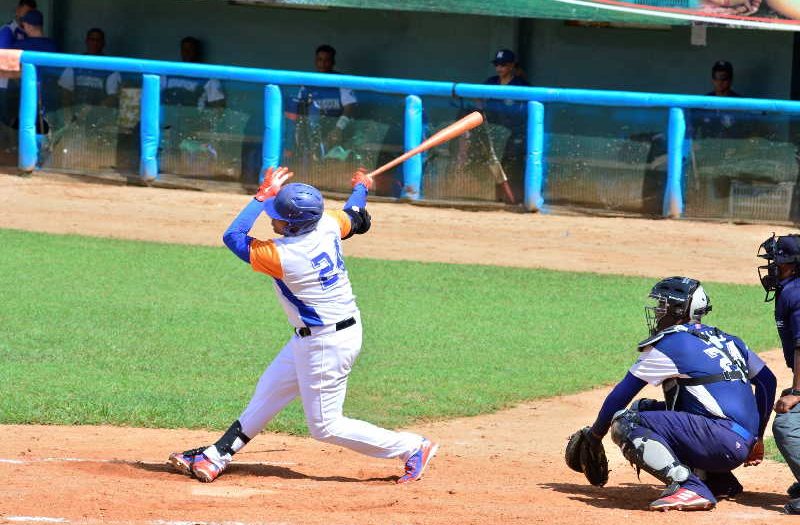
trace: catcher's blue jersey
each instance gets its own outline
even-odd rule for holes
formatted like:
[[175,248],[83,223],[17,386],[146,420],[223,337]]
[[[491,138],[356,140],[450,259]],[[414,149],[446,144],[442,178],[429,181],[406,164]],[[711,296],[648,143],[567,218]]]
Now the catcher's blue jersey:
[[[698,385],[680,385],[676,378],[700,378],[738,370],[735,360],[745,365],[747,377],[752,379],[764,366],[764,362],[754,353],[750,351],[741,339],[703,324],[688,324],[675,327],[646,346],[640,358],[630,369],[631,374],[655,386],[662,385],[670,409],[713,418],[728,419],[736,422],[754,435],[758,435],[759,415],[751,383],[746,379],[724,380]],[[703,336],[693,335],[690,329]]]

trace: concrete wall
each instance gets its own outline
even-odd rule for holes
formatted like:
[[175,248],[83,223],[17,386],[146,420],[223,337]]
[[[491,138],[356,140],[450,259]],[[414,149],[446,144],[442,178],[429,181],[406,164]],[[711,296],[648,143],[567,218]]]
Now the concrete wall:
[[318,44],[329,43],[338,49],[338,68],[342,73],[408,78],[479,82],[494,73],[489,61],[498,47],[517,47],[524,67],[534,85],[688,93],[704,93],[710,90],[710,65],[719,58],[731,61],[736,66],[734,88],[742,94],[759,97],[789,98],[792,55],[792,33],[779,31],[738,30],[708,28],[708,46],[691,46],[689,27],[666,28],[662,30],[571,26],[563,21],[480,17],[476,16],[368,10],[336,9],[314,10],[230,5],[223,0],[114,0],[42,0],[55,19],[52,31],[66,52],[82,53],[85,30],[96,25],[107,30],[107,54],[179,61],[179,40],[189,34],[205,41],[208,63],[313,71],[313,51]]
[[534,84],[543,86],[568,87],[703,94],[711,90],[710,69],[716,60],[728,60],[734,65],[734,90],[745,96],[776,98],[789,98],[791,75],[793,36],[792,32],[712,28],[707,28],[707,46],[690,46],[690,27],[673,27],[662,30],[571,26],[562,21],[550,20],[524,21],[522,31],[525,44],[521,53],[526,59],[524,64]]
[[482,81],[493,71],[489,63],[496,49],[514,45],[516,22],[508,18],[487,18],[475,16],[346,9],[312,10],[230,5],[222,0],[169,1],[137,0],[59,0],[57,7],[64,51],[78,53],[84,50],[83,40],[86,30],[94,25],[103,28],[107,35],[107,54],[179,61],[179,40],[190,34],[205,41],[208,62],[245,66],[314,71],[314,50],[319,44],[329,43],[338,49],[337,67],[342,73],[442,80]]

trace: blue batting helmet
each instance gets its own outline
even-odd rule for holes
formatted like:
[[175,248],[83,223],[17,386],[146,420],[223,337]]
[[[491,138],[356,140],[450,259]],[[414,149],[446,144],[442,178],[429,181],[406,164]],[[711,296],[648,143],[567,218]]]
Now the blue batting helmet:
[[296,236],[312,231],[322,216],[324,208],[323,198],[320,192],[312,186],[301,183],[290,183],[283,187],[276,196],[264,201],[264,209],[268,216],[274,219],[286,221],[288,224],[284,231],[284,236]]

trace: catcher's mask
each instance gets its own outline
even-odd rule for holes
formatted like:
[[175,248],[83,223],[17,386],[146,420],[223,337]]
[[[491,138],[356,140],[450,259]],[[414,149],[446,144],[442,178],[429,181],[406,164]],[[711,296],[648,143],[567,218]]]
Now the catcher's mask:
[[283,187],[276,196],[264,201],[264,209],[268,216],[274,219],[282,220],[288,223],[283,234],[288,237],[298,236],[312,231],[322,216],[324,208],[323,196],[315,187],[301,183],[290,183]]
[[645,318],[651,336],[669,327],[680,323],[687,319],[697,322],[712,309],[709,299],[699,281],[691,278],[677,276],[664,279],[653,286],[648,297],[654,301],[653,305],[645,306]]
[[786,264],[795,264],[795,276],[800,262],[800,235],[794,234],[776,237],[774,233],[771,237],[764,241],[759,247],[757,256],[766,260],[767,264],[758,267],[759,279],[766,293],[765,302],[773,301],[776,293],[780,290],[780,270],[779,265]]

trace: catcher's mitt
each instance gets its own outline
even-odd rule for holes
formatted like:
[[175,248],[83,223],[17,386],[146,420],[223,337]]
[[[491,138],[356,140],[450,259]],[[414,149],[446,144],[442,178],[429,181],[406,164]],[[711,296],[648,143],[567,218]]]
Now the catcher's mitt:
[[608,462],[602,442],[591,434],[590,427],[585,427],[570,436],[565,453],[565,459],[567,464],[572,470],[583,473],[591,484],[595,486],[603,486],[607,483],[609,475]]

